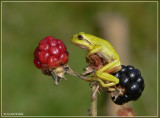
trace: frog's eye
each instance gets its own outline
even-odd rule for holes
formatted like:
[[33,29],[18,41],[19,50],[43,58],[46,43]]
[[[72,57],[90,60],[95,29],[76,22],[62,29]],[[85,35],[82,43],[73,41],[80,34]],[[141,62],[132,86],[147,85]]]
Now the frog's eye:
[[82,35],[78,35],[78,39],[81,40],[83,39],[83,36]]

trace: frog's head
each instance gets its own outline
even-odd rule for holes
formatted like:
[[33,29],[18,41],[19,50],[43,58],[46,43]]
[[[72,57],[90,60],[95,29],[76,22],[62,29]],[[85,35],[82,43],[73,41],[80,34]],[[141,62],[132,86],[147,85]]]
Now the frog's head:
[[93,39],[92,35],[88,34],[83,33],[85,32],[81,32],[78,34],[73,35],[72,39],[71,37],[71,42],[76,45],[80,47],[86,49],[90,49],[88,50],[92,49],[93,45],[93,42],[92,37]]

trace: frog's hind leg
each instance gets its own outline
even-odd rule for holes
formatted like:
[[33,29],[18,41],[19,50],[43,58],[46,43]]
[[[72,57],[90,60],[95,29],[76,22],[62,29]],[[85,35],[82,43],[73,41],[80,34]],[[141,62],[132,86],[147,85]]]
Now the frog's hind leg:
[[102,87],[108,87],[116,85],[114,84],[116,83],[104,83],[104,80],[103,82],[100,78],[98,81],[99,81]]
[[[113,72],[117,71],[117,67],[120,67],[120,65],[119,61],[115,60],[116,61],[113,61],[109,63],[102,68],[97,71],[96,73],[97,77],[101,79],[100,81],[99,79],[100,84],[104,87],[108,87],[113,86],[119,83],[119,79],[108,73],[106,72],[112,70],[112,72]],[[105,80],[110,82],[112,83],[108,83],[106,85],[102,80]]]
[[95,80],[95,82],[99,80],[100,79],[94,76],[93,76],[90,78],[85,79],[85,81],[92,82],[94,82]]

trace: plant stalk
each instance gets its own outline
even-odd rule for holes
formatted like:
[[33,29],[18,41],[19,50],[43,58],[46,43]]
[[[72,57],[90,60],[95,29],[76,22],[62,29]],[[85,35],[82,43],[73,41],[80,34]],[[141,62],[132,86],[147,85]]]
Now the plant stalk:
[[91,89],[91,103],[89,113],[90,116],[97,116],[97,92],[99,88],[99,84],[98,86],[94,85],[93,85]]

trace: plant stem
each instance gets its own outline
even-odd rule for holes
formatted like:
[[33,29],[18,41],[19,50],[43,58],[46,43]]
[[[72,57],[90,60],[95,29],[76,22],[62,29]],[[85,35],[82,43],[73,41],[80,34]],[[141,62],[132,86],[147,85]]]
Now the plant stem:
[[99,88],[99,84],[98,86],[94,85],[93,86],[91,89],[91,104],[89,112],[90,117],[91,116],[97,116],[97,92]]

